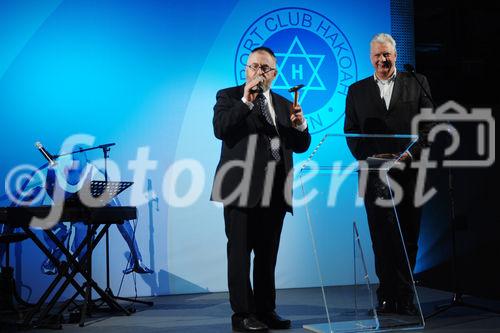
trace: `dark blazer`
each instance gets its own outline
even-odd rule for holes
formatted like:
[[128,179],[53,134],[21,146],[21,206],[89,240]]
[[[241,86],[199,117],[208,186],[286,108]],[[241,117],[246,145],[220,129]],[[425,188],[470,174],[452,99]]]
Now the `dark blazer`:
[[[346,102],[344,132],[349,133],[372,134],[411,134],[411,124],[413,117],[419,113],[421,108],[432,108],[432,103],[416,81],[408,72],[397,72],[392,93],[389,109],[386,108],[385,102],[381,99],[379,89],[373,75],[369,77],[352,84],[349,88]],[[388,140],[381,140],[382,144],[375,147],[371,144],[373,140],[369,144],[361,139],[348,139],[348,145],[353,155],[359,160],[363,160],[375,153],[401,153],[407,146],[409,141],[398,140],[390,145]],[[421,149],[426,145],[425,139],[429,126],[422,126],[419,130],[419,140],[409,149],[414,159],[419,157]],[[428,82],[425,76],[417,74],[418,79],[430,94]]]
[[[276,116],[277,133],[275,127],[267,123],[264,117],[255,110],[250,110],[248,106],[241,101],[244,91],[244,86],[237,86],[218,91],[214,108],[213,124],[215,136],[222,141],[221,154],[212,191],[211,200],[222,201],[236,189],[243,180],[244,173],[242,167],[233,167],[220,179],[221,183],[217,185],[217,174],[226,163],[233,162],[251,161],[247,156],[247,149],[251,141],[256,139],[255,153],[252,168],[251,176],[248,183],[248,199],[246,203],[240,204],[237,198],[231,202],[224,202],[225,205],[235,205],[247,207],[254,207],[261,203],[264,183],[268,162],[273,160],[269,147],[268,136],[274,137],[279,133],[281,144],[281,151],[283,159],[283,166],[287,176],[293,166],[292,152],[299,153],[305,152],[309,147],[311,138],[307,129],[301,132],[293,128],[289,116],[292,105],[290,101],[271,91],[271,97]],[[213,196],[216,186],[220,186],[220,197]],[[292,208],[288,205],[287,210],[291,212]],[[288,193],[291,198],[291,187]]]

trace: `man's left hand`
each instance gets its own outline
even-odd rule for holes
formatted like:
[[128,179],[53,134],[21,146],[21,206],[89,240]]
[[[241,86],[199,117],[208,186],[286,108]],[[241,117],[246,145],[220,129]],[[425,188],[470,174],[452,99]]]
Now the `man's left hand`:
[[302,125],[304,121],[304,117],[302,109],[300,105],[296,105],[298,106],[292,107],[292,113],[290,117],[290,119],[294,125],[294,126],[298,126]]

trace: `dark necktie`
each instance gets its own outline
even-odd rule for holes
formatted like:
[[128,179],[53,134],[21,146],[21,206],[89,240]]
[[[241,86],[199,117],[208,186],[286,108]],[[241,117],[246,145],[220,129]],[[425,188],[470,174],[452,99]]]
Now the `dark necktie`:
[[[257,95],[254,103],[258,109],[262,114],[268,123],[272,126],[274,125],[272,118],[267,101],[264,95],[261,93]],[[280,141],[278,135],[272,138],[268,136],[271,153],[274,159],[279,162],[281,158],[280,153]]]

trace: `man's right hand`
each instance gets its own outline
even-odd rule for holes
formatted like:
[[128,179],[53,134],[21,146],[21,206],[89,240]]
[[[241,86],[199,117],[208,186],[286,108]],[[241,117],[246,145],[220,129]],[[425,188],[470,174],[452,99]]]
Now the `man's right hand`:
[[258,94],[258,92],[256,89],[259,83],[263,81],[263,77],[261,76],[257,76],[245,84],[244,91],[244,96],[245,100],[249,102],[253,102]]
[[398,155],[391,153],[379,153],[381,154],[377,154],[373,155],[373,157],[385,159],[394,159],[398,157]]

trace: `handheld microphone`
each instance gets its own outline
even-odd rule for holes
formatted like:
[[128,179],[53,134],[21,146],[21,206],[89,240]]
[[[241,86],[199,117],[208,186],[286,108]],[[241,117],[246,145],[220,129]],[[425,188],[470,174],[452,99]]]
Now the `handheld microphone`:
[[263,91],[262,83],[264,80],[265,79],[261,76],[258,76],[259,82],[256,86],[252,87],[253,88],[249,91],[252,93],[262,93]]
[[45,158],[48,162],[51,167],[55,166],[57,164],[54,160],[54,158],[43,146],[38,140],[36,143],[35,141],[35,146]]
[[250,93],[263,93],[263,89],[259,83],[258,85],[253,87],[250,91],[252,92]]

